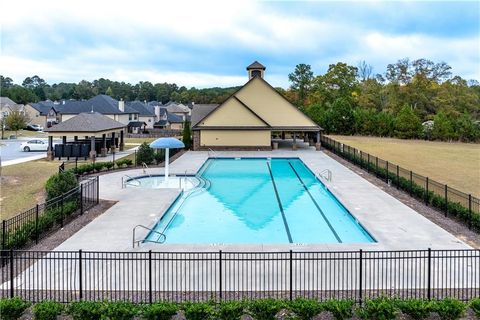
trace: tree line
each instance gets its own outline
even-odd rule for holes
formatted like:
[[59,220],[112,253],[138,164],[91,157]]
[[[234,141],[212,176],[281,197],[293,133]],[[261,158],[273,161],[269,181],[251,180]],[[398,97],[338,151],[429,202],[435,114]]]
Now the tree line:
[[354,134],[412,139],[420,138],[436,140],[480,141],[480,86],[477,80],[467,81],[458,76],[452,76],[451,67],[444,62],[436,63],[426,59],[410,60],[405,58],[387,66],[386,71],[382,74],[373,74],[373,68],[365,62],[352,66],[342,62],[330,65],[325,74],[315,75],[308,64],[299,64],[289,76],[291,87],[283,93],[309,116],[329,133],[350,135]]
[[75,99],[77,100],[88,99],[99,94],[105,94],[117,99],[147,101],[158,101],[164,103],[171,101],[175,101],[185,103],[191,102],[200,103],[221,103],[229,96],[239,87],[222,88],[216,87],[203,89],[180,87],[173,83],[159,83],[153,84],[148,81],[142,81],[133,85],[129,83],[114,81],[102,78],[91,82],[83,80],[78,83],[56,83],[51,85],[37,75],[25,78],[21,85],[15,84],[11,78],[0,75],[0,79],[1,95],[9,98],[18,103],[26,103],[42,101],[48,99],[53,101]]

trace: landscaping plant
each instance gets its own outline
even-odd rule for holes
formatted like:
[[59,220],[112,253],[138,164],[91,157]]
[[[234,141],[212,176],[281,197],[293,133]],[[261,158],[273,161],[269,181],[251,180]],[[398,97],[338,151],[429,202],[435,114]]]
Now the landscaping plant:
[[34,317],[34,319],[39,320],[56,320],[58,316],[62,313],[64,309],[63,305],[57,302],[53,301],[43,301],[34,305],[32,309]]
[[322,311],[322,306],[318,301],[308,299],[298,298],[288,303],[289,310],[293,311],[298,318],[302,320],[309,320],[316,316]]
[[102,318],[102,314],[104,310],[103,304],[98,302],[88,301],[81,301],[77,302],[72,302],[69,306],[68,310],[68,314],[72,315],[73,320],[99,320]]
[[184,303],[182,306],[185,316],[186,320],[204,320],[213,319],[215,312],[214,304],[210,302],[199,302],[195,303]]
[[5,320],[15,320],[21,317],[24,312],[29,306],[30,304],[17,297],[9,299],[0,299],[0,319]]
[[173,316],[177,314],[178,306],[177,304],[169,302],[160,302],[144,306],[141,313],[143,318],[147,320],[170,320]]
[[143,142],[139,147],[137,153],[137,163],[140,164],[144,163],[148,165],[152,163],[155,158],[155,151],[151,148],[147,142]]
[[277,313],[284,307],[285,303],[281,301],[273,299],[260,299],[258,300],[254,300],[248,303],[248,310],[251,315],[257,320],[274,320]]
[[244,315],[245,311],[244,312],[246,302],[242,301],[223,301],[225,302],[221,302],[218,306],[218,315],[221,320],[231,320],[240,319]]
[[75,176],[72,172],[68,171],[63,171],[65,172],[60,172],[53,175],[48,179],[45,185],[47,196],[47,200],[49,200],[60,196],[77,187],[78,187],[78,182]]
[[423,300],[409,299],[410,300],[400,300],[396,301],[396,305],[399,310],[404,314],[409,316],[413,320],[417,320],[426,319],[430,315],[431,309],[431,302]]
[[395,319],[398,312],[398,310],[395,304],[395,301],[390,299],[384,298],[376,298],[378,299],[367,300],[362,308],[358,310],[357,314],[360,318],[364,319],[373,320],[391,320]]
[[473,311],[476,316],[480,319],[480,298],[475,299],[471,300],[470,305],[470,307]]
[[432,310],[438,314],[442,320],[453,320],[460,319],[464,315],[466,308],[466,304],[465,304],[458,300],[449,298],[446,298],[442,300],[432,301]]
[[326,311],[331,312],[335,319],[337,320],[341,320],[351,318],[353,314],[353,310],[354,302],[353,300],[328,300],[324,302],[322,302],[321,306],[322,310]]
[[106,317],[110,320],[130,320],[134,318],[138,313],[138,309],[136,305],[130,302],[118,301],[110,302],[105,305],[104,309],[104,313]]

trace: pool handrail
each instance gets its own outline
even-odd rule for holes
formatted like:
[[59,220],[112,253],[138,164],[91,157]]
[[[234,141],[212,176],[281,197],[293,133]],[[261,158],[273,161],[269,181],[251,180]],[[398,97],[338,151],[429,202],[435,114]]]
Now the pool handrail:
[[[137,178],[134,178],[128,175],[123,175],[121,179],[122,179],[122,189],[125,188],[128,181],[135,180],[138,184],[140,187],[141,183]],[[130,180],[126,180],[123,178],[127,177]]]
[[[161,244],[165,242],[166,240],[166,236],[165,234],[147,227],[143,225],[139,224],[134,227],[132,231],[132,247],[135,248],[135,244],[139,245],[142,242],[148,242],[159,243]],[[145,239],[141,240],[136,240],[135,234],[136,236],[136,230],[139,226],[140,227],[150,231],[161,236],[157,239],[157,241],[150,240]],[[162,238],[163,240],[164,241],[159,241],[158,240]]]
[[[145,162],[142,162],[142,168],[143,174],[147,174],[147,173],[146,169],[150,169],[149,168]],[[151,174],[148,173],[148,176],[151,177]]]

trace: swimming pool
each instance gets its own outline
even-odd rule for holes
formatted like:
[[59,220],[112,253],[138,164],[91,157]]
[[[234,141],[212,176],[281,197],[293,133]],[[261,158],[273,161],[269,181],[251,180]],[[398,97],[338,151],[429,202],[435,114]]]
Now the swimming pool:
[[[371,236],[350,213],[298,158],[216,158],[207,160],[197,175],[202,182],[200,187],[184,192],[167,211],[153,229],[166,235],[166,243],[178,244],[187,243],[214,243],[218,244],[241,243],[361,243],[376,242]],[[152,232],[147,236],[146,241],[156,241],[158,233]]]

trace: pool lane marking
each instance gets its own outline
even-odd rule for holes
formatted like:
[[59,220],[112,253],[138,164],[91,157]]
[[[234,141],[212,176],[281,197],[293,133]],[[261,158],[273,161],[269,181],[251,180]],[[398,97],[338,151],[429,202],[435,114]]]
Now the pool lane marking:
[[267,162],[267,166],[270,174],[271,179],[274,189],[276,197],[282,216],[282,217],[287,234],[289,242],[292,243],[294,243],[293,242],[288,225],[284,211],[283,207],[281,203],[280,199],[276,185],[271,168],[269,162]]
[[288,163],[299,180],[308,194],[327,224],[339,243],[343,243],[342,242],[340,238],[332,226],[324,213],[314,198],[311,194],[307,187],[293,166],[290,161]]

